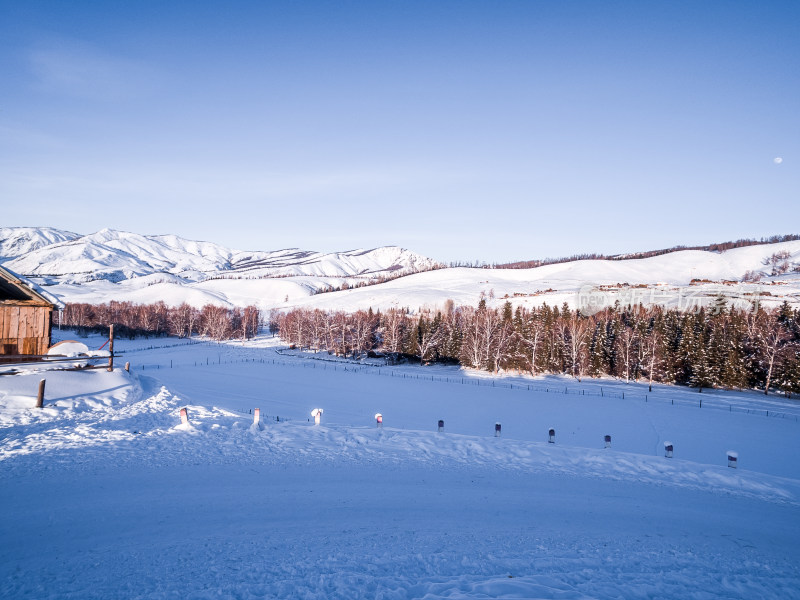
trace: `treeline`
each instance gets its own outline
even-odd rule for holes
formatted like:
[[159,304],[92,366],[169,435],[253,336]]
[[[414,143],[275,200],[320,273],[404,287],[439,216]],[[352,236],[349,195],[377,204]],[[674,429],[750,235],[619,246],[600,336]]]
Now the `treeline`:
[[436,263],[427,267],[418,267],[405,269],[397,268],[377,276],[371,277],[362,275],[356,276],[342,276],[342,278],[349,279],[358,279],[360,280],[352,284],[345,281],[339,286],[328,285],[315,290],[314,294],[320,294],[364,287],[381,284],[414,274],[422,273],[447,268],[442,263]]
[[800,314],[785,303],[777,310],[730,310],[721,298],[714,308],[688,312],[660,307],[612,307],[588,317],[567,307],[513,308],[509,302],[500,309],[488,308],[483,300],[478,307],[454,307],[451,300],[444,311],[411,315],[405,310],[342,312],[300,309],[270,315],[270,329],[286,342],[302,349],[327,352],[342,356],[361,356],[374,351],[395,360],[452,363],[485,370],[567,374],[580,378],[607,375],[632,380],[681,384],[701,388],[781,389],[788,394],[800,392]]
[[243,308],[227,308],[208,304],[199,309],[184,303],[176,307],[169,307],[162,301],[151,304],[140,304],[113,301],[107,304],[67,303],[61,314],[61,325],[88,330],[107,330],[109,324],[115,324],[115,334],[124,337],[171,335],[179,337],[190,337],[194,335],[205,335],[215,340],[236,339],[248,339],[257,335],[260,325],[260,312],[254,305]]
[[586,253],[582,254],[577,254],[564,257],[539,259],[500,264],[493,264],[491,268],[500,269],[529,269],[547,265],[558,264],[583,260],[609,260],[614,258],[611,256],[594,253]]
[[[756,245],[761,245],[800,240],[800,234],[787,234],[785,235],[778,235],[757,239],[742,239],[699,246],[690,246],[680,245],[658,250],[644,251],[621,255],[606,255],[594,253],[572,255],[567,257],[538,259],[491,265],[493,268],[516,269],[525,269],[580,260],[617,260],[640,259],[653,257],[684,250],[700,250],[716,252],[723,252],[731,249]],[[462,267],[471,265],[458,265]]]

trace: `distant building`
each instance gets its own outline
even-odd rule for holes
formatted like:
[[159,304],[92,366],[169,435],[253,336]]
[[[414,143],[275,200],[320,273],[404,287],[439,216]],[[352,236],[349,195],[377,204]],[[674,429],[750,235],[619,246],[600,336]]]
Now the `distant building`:
[[51,344],[52,313],[54,308],[62,308],[61,303],[44,292],[32,283],[1,266],[0,267],[0,363],[3,359],[3,355],[41,355],[46,353]]

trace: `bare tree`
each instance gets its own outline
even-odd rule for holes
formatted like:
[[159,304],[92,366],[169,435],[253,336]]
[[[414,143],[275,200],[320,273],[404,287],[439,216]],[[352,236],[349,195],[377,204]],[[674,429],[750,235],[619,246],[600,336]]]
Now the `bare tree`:
[[367,312],[361,310],[352,315],[352,350],[354,356],[360,356],[367,353],[372,346],[374,325],[374,318],[371,318]]
[[771,267],[771,275],[775,276],[787,273],[791,269],[792,265],[789,261],[791,254],[788,250],[782,250],[774,253],[770,256],[762,260],[762,264]]
[[426,364],[434,358],[434,352],[442,343],[446,336],[446,325],[439,315],[437,319],[432,320],[428,319],[424,327],[420,327],[420,331],[418,339],[418,350],[422,364]]
[[630,382],[631,371],[634,366],[632,363],[635,356],[635,346],[638,340],[638,334],[634,328],[623,325],[622,329],[619,333],[617,337],[618,352],[623,364],[626,382]]
[[526,346],[528,351],[529,368],[531,375],[536,375],[537,371],[537,352],[542,342],[545,332],[544,324],[535,313],[532,313],[525,326],[525,330],[521,339],[522,343]]
[[587,344],[589,337],[589,321],[579,315],[578,311],[571,314],[564,327],[565,335],[565,343],[569,357],[572,374],[580,382],[587,368],[588,364]]
[[762,312],[760,320],[760,330],[758,334],[757,341],[758,348],[766,371],[765,395],[767,395],[770,387],[774,368],[776,360],[784,344],[789,338],[789,334],[782,326],[778,318],[777,312]]
[[187,337],[187,331],[190,335],[189,320],[189,305],[184,303],[179,306],[169,311],[168,317],[168,321],[171,334],[180,337]]
[[658,327],[654,325],[642,340],[640,346],[643,350],[642,358],[643,364],[648,364],[647,373],[649,380],[649,391],[652,391],[652,384],[656,370],[662,359],[661,354],[661,350],[662,334]]
[[231,324],[229,312],[228,308],[212,305],[205,305],[201,312],[201,317],[203,332],[213,339],[218,341],[230,338]]
[[391,308],[383,316],[383,323],[381,328],[383,347],[385,351],[395,355],[401,352],[405,330],[407,325],[405,316],[399,309]]

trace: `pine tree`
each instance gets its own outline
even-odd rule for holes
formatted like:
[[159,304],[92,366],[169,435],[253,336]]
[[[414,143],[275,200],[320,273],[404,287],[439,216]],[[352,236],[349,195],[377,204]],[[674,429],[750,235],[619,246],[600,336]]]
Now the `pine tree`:
[[595,324],[589,351],[589,374],[593,377],[597,377],[607,373],[608,369],[606,342],[606,321],[597,319]]
[[508,300],[504,303],[502,317],[504,323],[512,324],[513,319],[513,309],[511,304]]
[[724,351],[719,359],[723,362],[720,366],[720,385],[729,388],[741,388],[747,386],[747,377],[745,355],[745,338],[744,317],[741,311],[732,311],[725,320],[723,332],[724,338],[723,343]]
[[618,313],[612,310],[606,322],[605,343],[604,353],[605,357],[605,363],[607,366],[606,374],[615,375],[617,371],[617,335],[622,326]]
[[800,345],[793,343],[785,349],[780,366],[777,379],[779,388],[790,398],[794,395],[800,394]]
[[697,360],[698,349],[697,334],[695,323],[695,315],[688,313],[684,313],[681,318],[679,339],[675,354],[674,365],[674,377],[676,382],[681,384],[688,385],[692,377],[693,367]]
[[703,387],[710,387],[713,385],[711,369],[709,365],[708,346],[709,337],[705,311],[702,307],[695,316],[693,327],[693,342],[692,346],[688,348],[687,363],[689,374],[688,384],[692,387],[698,387],[701,392]]

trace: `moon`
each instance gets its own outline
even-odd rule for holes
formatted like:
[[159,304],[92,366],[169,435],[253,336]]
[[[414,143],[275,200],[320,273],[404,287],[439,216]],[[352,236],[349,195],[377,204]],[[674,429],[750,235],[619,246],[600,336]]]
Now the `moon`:
[[783,158],[781,157],[775,157],[773,160],[773,162],[777,165],[781,164],[783,162]]

